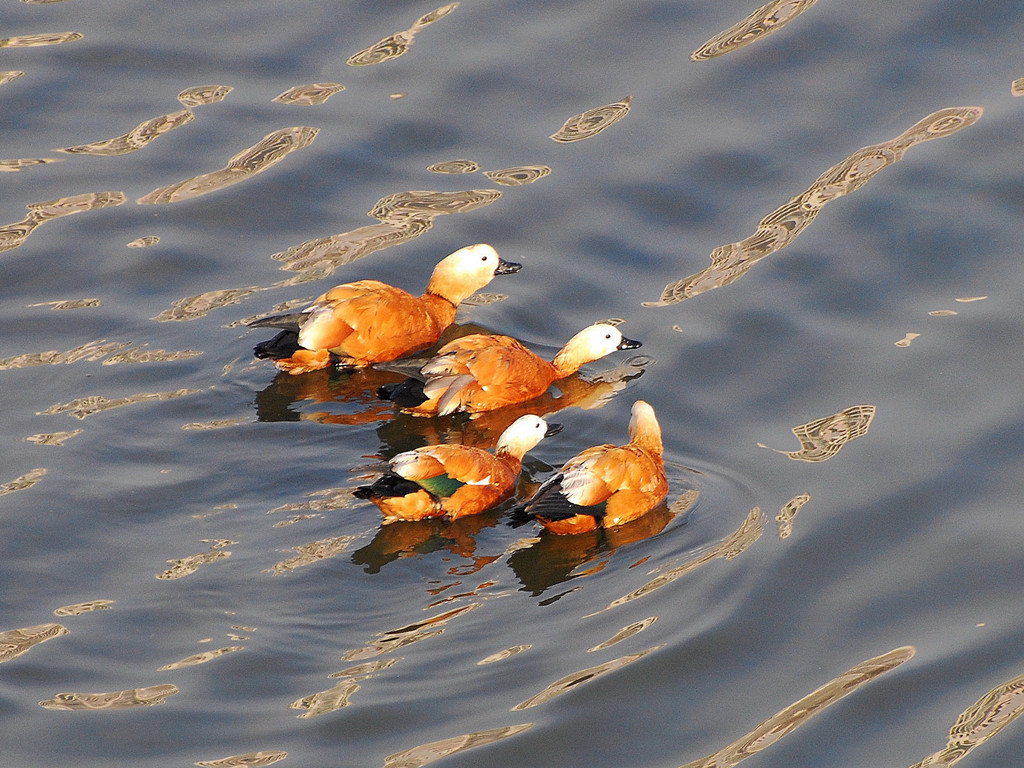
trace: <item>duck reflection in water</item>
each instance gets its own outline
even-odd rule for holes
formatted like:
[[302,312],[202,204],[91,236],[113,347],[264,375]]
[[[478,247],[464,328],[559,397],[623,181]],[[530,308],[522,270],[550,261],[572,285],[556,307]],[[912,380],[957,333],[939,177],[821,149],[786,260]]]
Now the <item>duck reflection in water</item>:
[[[547,417],[570,407],[592,410],[601,408],[632,380],[641,376],[651,361],[649,357],[638,355],[621,365],[586,377],[578,373],[557,382],[543,394],[531,400],[473,416],[461,413],[443,417],[425,418],[404,413],[376,397],[375,392],[380,387],[405,381],[404,372],[374,367],[340,370],[334,368],[310,372],[301,376],[279,373],[270,385],[255,395],[257,420],[263,422],[286,421],[311,421],[330,424],[379,424],[378,435],[382,444],[381,455],[389,456],[422,445],[449,442],[487,448],[494,445],[498,436],[520,416],[531,414]],[[451,327],[440,343],[462,336],[481,332],[480,327],[472,324]],[[302,406],[306,404],[339,404],[342,408],[315,410]],[[418,361],[410,358],[406,365],[415,367]]]

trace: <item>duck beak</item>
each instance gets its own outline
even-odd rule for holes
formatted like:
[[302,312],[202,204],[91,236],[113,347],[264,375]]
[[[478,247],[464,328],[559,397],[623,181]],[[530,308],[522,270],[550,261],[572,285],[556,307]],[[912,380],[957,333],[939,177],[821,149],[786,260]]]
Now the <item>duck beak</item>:
[[543,437],[550,437],[557,434],[561,432],[563,428],[563,425],[558,423],[549,423],[546,431]]
[[618,350],[622,350],[635,349],[641,347],[642,343],[639,341],[630,339],[623,337],[621,342],[617,347]]
[[518,263],[512,262],[499,258],[499,263],[494,273],[496,275],[513,274],[518,272],[522,269],[522,265]]

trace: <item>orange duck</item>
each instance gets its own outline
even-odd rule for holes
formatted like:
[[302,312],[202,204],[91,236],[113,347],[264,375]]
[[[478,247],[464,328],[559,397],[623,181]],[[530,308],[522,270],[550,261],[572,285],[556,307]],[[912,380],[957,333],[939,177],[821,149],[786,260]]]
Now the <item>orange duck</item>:
[[455,444],[430,445],[401,453],[390,460],[390,470],[372,484],[354,489],[356,497],[370,500],[382,511],[385,523],[401,520],[419,520],[444,516],[451,520],[483,512],[510,496],[521,470],[523,456],[544,438],[560,431],[562,425],[550,424],[535,415],[527,415],[519,418],[502,433],[493,454],[482,449]]
[[490,245],[478,244],[463,248],[449,255],[435,267],[425,293],[417,298],[403,290],[375,280],[362,280],[337,286],[320,296],[302,312],[265,317],[249,323],[250,327],[275,327],[285,329],[272,339],[253,348],[257,359],[271,358],[279,369],[295,375],[328,367],[333,361],[342,366],[363,367],[374,363],[391,361],[434,344],[455,319],[457,305],[478,290],[488,285],[494,276],[518,272],[522,265],[502,260]]
[[447,415],[459,411],[480,413],[527,401],[543,394],[554,381],[570,376],[586,364],[600,359],[614,351],[641,347],[640,342],[625,338],[614,325],[598,323],[585,328],[570,339],[551,362],[545,361],[512,337],[484,334],[474,334],[455,339],[442,347],[419,371],[426,380],[408,379],[402,383],[379,387],[378,394],[382,399],[391,400],[410,413]]
[[641,517],[659,504],[667,496],[668,488],[664,466],[661,432],[654,410],[647,402],[639,400],[634,403],[629,427],[630,441],[624,446],[602,445],[588,448],[565,463],[561,469],[541,486],[533,497],[515,510],[516,517],[536,518],[546,529],[557,534],[572,534],[619,526]]

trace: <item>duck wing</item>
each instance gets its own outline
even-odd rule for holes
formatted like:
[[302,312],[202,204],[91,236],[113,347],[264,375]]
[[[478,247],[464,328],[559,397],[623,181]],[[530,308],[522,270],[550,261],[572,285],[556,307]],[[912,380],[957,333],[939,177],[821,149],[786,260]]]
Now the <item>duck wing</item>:
[[438,414],[445,415],[462,409],[475,400],[490,402],[497,406],[529,399],[545,391],[551,382],[550,364],[542,360],[518,341],[510,337],[477,334],[460,338],[444,346],[420,371],[427,378],[422,392],[428,399],[438,399]]

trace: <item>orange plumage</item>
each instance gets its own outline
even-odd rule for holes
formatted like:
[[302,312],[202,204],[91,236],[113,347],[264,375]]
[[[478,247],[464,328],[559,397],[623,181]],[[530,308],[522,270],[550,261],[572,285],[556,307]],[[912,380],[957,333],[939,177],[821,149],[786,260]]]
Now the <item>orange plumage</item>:
[[254,351],[258,358],[271,358],[277,367],[294,375],[327,367],[334,361],[343,366],[360,367],[394,360],[434,344],[455,318],[457,305],[490,282],[494,276],[520,271],[521,265],[502,260],[490,245],[479,244],[460,249],[442,260],[435,268],[425,293],[418,297],[396,287],[374,280],[362,280],[337,286],[323,294],[302,312],[262,318],[249,325],[285,328],[278,336],[257,346]]
[[523,456],[543,438],[561,431],[560,425],[549,424],[539,417],[529,414],[519,418],[502,433],[493,454],[483,449],[455,444],[432,445],[399,454],[389,461],[390,471],[370,485],[357,488],[354,495],[371,501],[382,511],[385,523],[400,520],[419,520],[442,516],[452,520],[482,512],[511,496],[521,469]]
[[618,349],[631,349],[641,346],[640,342],[625,338],[615,326],[599,322],[579,332],[559,351],[552,362],[545,361],[512,337],[484,334],[475,334],[455,339],[442,347],[420,370],[426,381],[410,380],[401,384],[381,387],[377,392],[382,398],[392,400],[411,413],[445,415],[459,411],[479,413],[530,400],[543,394],[553,382],[573,374],[585,364],[597,360]]
[[664,466],[660,426],[652,407],[643,400],[634,402],[629,428],[630,441],[624,446],[602,445],[588,448],[565,463],[560,470],[540,487],[533,497],[522,505],[516,512],[536,519],[552,533],[571,534],[619,526],[637,519],[658,505],[667,495],[668,487]]

